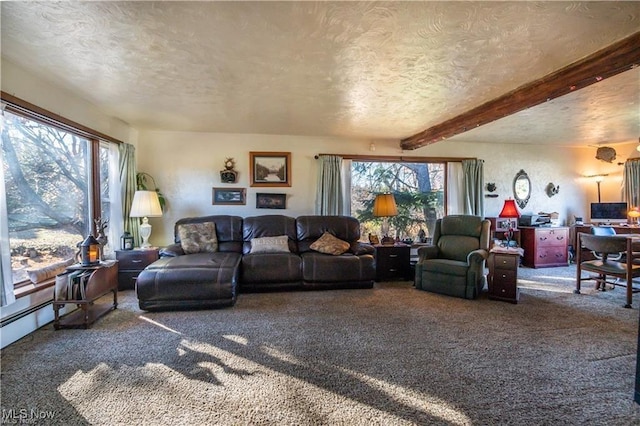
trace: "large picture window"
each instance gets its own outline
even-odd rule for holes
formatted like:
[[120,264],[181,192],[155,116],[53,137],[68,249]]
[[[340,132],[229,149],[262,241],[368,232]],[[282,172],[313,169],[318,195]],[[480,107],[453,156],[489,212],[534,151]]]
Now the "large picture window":
[[[108,194],[111,185],[109,169],[114,160],[110,155],[109,144],[87,139],[75,134],[27,117],[3,111],[2,140],[3,175],[6,192],[6,217],[0,218],[8,224],[9,236],[9,252],[14,286],[26,283],[30,278],[28,271],[38,270],[74,257],[77,250],[76,245],[93,231],[94,220],[103,215],[107,220],[112,213]],[[3,257],[7,253],[3,246]]]
[[361,236],[366,239],[369,233],[379,236],[382,219],[373,215],[373,207],[376,194],[385,193],[392,193],[397,205],[398,215],[389,218],[390,230],[389,235],[395,238],[416,240],[420,234],[428,239],[432,234],[436,220],[446,214],[445,202],[446,184],[446,162],[390,162],[353,160],[351,164],[351,211],[361,224]]

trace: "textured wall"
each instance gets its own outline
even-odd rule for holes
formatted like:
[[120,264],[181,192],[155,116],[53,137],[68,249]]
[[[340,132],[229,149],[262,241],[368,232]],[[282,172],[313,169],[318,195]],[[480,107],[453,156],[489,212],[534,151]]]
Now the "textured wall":
[[[293,216],[313,213],[315,200],[316,162],[313,156],[319,153],[369,154],[369,141],[312,137],[206,133],[141,132],[138,155],[139,170],[151,173],[169,200],[169,208],[164,217],[149,219],[154,227],[152,242],[157,245],[169,243],[173,235],[173,223],[181,217],[214,214],[236,214],[242,216],[261,214],[285,214]],[[448,157],[477,157],[485,160],[485,182],[496,182],[499,198],[485,198],[486,216],[497,216],[506,197],[513,197],[512,183],[516,173],[521,169],[527,171],[532,183],[531,198],[523,213],[559,212],[561,223],[572,222],[574,215],[588,217],[588,203],[596,201],[595,184],[582,176],[593,170],[612,173],[602,188],[603,201],[620,201],[621,166],[595,160],[595,148],[577,149],[573,148],[541,149],[537,146],[443,142],[403,154],[410,155]],[[249,152],[264,150],[292,152],[292,187],[276,188],[253,188],[249,186]],[[213,206],[211,200],[213,186],[247,187],[247,206]],[[255,192],[288,193],[287,210],[255,209]],[[221,185],[219,174],[227,157],[233,157],[240,175],[238,184]],[[376,142],[375,155],[403,155],[396,141]],[[545,189],[549,181],[560,186],[560,193],[550,199],[546,194]],[[618,151],[630,153],[635,146],[628,144],[617,147]]]

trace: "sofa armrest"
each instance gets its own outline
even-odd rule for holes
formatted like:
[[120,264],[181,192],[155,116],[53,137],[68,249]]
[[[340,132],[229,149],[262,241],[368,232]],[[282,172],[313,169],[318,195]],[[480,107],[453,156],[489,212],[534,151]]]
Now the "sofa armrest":
[[477,263],[481,263],[487,259],[488,257],[489,252],[485,249],[478,249],[473,251],[468,254],[467,259],[468,264]]
[[160,257],[175,257],[180,256],[185,254],[182,248],[181,244],[177,243],[176,244],[172,244],[168,246],[161,248],[159,252]]
[[375,248],[370,244],[358,242],[355,243],[350,246],[350,250],[353,254],[358,256],[361,255],[369,254],[374,255],[375,253]]
[[422,260],[429,259],[437,258],[438,256],[439,250],[437,246],[423,246],[419,248],[418,249],[418,255],[419,257],[418,262],[421,262]]

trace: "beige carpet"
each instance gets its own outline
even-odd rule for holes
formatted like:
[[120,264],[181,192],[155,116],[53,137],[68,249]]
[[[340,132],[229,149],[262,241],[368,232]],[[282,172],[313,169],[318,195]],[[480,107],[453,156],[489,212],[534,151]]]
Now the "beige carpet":
[[640,294],[632,309],[623,309],[623,289],[602,293],[587,285],[582,295],[573,295],[572,267],[537,270],[520,269],[521,296],[519,305],[487,300],[486,295],[473,302],[414,290],[409,282],[376,284],[373,290],[355,290],[241,295],[235,308],[207,311],[146,313],[139,310],[133,292],[121,292],[121,306],[87,330],[54,330],[50,324],[1,352],[1,408],[5,424],[22,415],[32,424],[61,425],[176,425],[212,424],[233,425],[398,425],[402,424],[483,425],[640,425],[640,409],[633,399]]

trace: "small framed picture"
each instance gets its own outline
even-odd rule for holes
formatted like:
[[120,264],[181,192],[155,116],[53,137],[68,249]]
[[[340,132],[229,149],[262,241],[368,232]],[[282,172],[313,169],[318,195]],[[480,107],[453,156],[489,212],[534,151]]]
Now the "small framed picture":
[[286,194],[256,193],[256,208],[273,209],[286,209]]
[[374,234],[369,234],[369,240],[370,244],[375,245],[381,244],[378,236]]
[[250,152],[250,186],[255,187],[291,187],[291,152]]
[[214,187],[213,192],[212,205],[246,205],[246,188],[218,188]]
[[496,230],[498,231],[500,230],[517,229],[517,219],[515,218],[496,218]]

